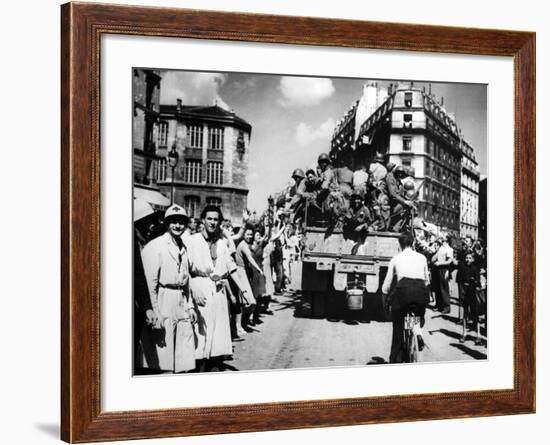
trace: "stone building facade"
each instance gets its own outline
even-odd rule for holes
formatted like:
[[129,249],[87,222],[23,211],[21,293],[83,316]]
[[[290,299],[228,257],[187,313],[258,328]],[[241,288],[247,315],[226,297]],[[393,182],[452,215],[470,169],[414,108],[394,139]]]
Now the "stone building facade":
[[133,154],[133,164],[134,184],[146,187],[154,185],[154,171],[155,163],[159,158],[156,152],[157,126],[160,104],[160,84],[161,78],[158,71],[143,69],[134,69],[133,72],[133,130],[132,134]]
[[220,206],[226,218],[231,220],[236,226],[241,223],[243,210],[247,207],[248,186],[247,181],[250,140],[252,128],[250,124],[235,114],[216,105],[208,106],[195,106],[183,105],[180,99],[175,105],[161,105],[157,143],[158,147],[157,152],[160,158],[156,170],[156,181],[165,195],[170,196],[172,185],[172,173],[165,157],[174,146],[179,154],[179,161],[174,171],[174,201],[183,206],[190,217],[199,217],[202,209],[206,204],[215,204]]
[[459,130],[453,115],[447,112],[441,103],[423,89],[415,88],[412,83],[392,85],[382,88],[376,82],[367,82],[361,98],[345,116],[353,116],[353,119],[343,119],[337,126],[332,138],[331,157],[336,164],[346,161],[354,170],[361,165],[369,165],[377,152],[387,155],[388,161],[407,167],[420,190],[418,201],[419,216],[443,230],[458,235],[460,230],[461,154]]
[[481,177],[479,184],[479,214],[478,237],[484,244],[484,246],[487,246],[487,219],[488,215],[487,196],[488,189],[487,188],[487,177]]
[[158,123],[160,104],[160,87],[161,77],[159,71],[135,68],[133,72],[133,129],[132,133],[133,163],[133,197],[149,203],[155,210],[162,211],[166,209],[170,203],[169,199],[160,193],[160,189],[156,183],[156,174],[158,163],[162,161],[158,153],[157,139],[158,135]]
[[461,213],[460,234],[462,237],[469,236],[474,239],[478,239],[479,205],[479,187],[480,173],[473,146],[463,139],[461,141],[462,161],[461,184]]

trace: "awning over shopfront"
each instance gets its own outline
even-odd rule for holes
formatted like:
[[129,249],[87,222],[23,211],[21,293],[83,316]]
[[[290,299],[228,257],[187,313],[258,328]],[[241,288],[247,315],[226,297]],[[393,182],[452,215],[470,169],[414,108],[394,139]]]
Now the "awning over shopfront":
[[134,186],[134,198],[144,200],[152,206],[154,210],[164,210],[170,206],[170,200],[163,195],[158,191]]
[[134,218],[134,222],[144,218],[154,213],[153,207],[147,202],[140,198],[134,198],[133,208]]

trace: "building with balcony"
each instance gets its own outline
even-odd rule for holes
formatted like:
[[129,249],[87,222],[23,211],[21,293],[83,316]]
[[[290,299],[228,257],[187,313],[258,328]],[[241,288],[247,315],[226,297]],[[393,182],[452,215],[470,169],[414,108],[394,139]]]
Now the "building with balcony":
[[461,139],[462,162],[461,183],[461,188],[460,237],[470,236],[474,239],[478,239],[479,205],[479,184],[480,176],[479,167],[475,156],[475,152],[472,146],[466,140]]
[[226,218],[231,220],[236,226],[241,223],[243,210],[247,207],[248,186],[247,181],[251,125],[231,111],[225,110],[217,105],[207,106],[195,106],[185,105],[178,99],[176,105],[161,105],[157,141],[157,154],[159,158],[155,174],[156,182],[165,195],[170,196],[172,185],[172,170],[167,164],[166,156],[174,146],[179,156],[179,162],[174,171],[174,201],[183,206],[190,217],[198,217],[206,204],[214,204],[220,206]]
[[377,152],[387,155],[388,161],[408,167],[420,191],[418,199],[419,216],[443,230],[458,235],[460,230],[461,160],[460,134],[454,116],[443,108],[443,100],[437,102],[432,94],[409,83],[391,84],[387,87],[381,87],[377,82],[367,82],[363,89],[363,95],[336,127],[332,140],[330,156],[336,164],[343,162],[355,170],[361,165],[369,165]]
[[133,72],[132,90],[133,94],[133,127],[132,136],[134,197],[143,199],[158,210],[164,210],[169,204],[169,200],[160,194],[160,190],[156,183],[156,171],[158,163],[161,159],[157,152],[158,125],[160,102],[160,87],[161,77],[159,71],[135,68]]
[[488,213],[487,200],[487,177],[485,176],[480,178],[479,185],[479,209],[478,238],[483,241],[484,246],[487,246],[488,239],[487,236],[487,217]]

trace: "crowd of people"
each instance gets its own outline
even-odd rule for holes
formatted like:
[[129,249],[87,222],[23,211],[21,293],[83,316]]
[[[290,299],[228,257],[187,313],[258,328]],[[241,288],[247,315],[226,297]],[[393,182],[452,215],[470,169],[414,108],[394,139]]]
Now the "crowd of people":
[[[293,170],[294,184],[268,201],[268,208],[261,216],[245,211],[240,226],[234,227],[217,206],[207,205],[199,218],[189,218],[181,206],[172,204],[162,216],[145,203],[134,202],[134,235],[135,369],[139,372],[200,372],[224,369],[223,362],[233,354],[232,342],[253,334],[265,315],[271,315],[270,302],[292,282],[292,264],[300,259],[303,250],[306,210],[317,209],[324,218],[328,231],[340,224],[345,236],[356,242],[351,254],[361,254],[366,245],[367,234],[372,231],[393,231],[409,236],[401,247],[407,251],[394,265],[396,275],[413,272],[414,279],[424,281],[436,310],[448,315],[451,305],[449,281],[455,279],[459,290],[460,321],[462,325],[461,343],[465,341],[468,327],[475,331],[475,344],[481,344],[480,319],[486,312],[486,251],[481,242],[468,237],[457,239],[450,234],[440,234],[414,215],[419,191],[406,168],[385,161],[385,156],[377,153],[372,162],[353,171],[344,165],[334,166],[326,153],[319,155],[317,169]],[[405,265],[415,259],[408,249],[412,249],[426,260],[412,266]]]
[[414,249],[425,256],[428,264],[431,295],[437,310],[445,314],[450,312],[450,300],[449,281],[453,276],[458,285],[463,331],[461,342],[466,338],[466,320],[471,320],[476,331],[476,342],[480,344],[479,316],[485,314],[486,276],[486,253],[481,241],[466,237],[457,240],[452,235],[439,232],[436,227],[416,216],[416,201],[423,183],[416,186],[410,169],[387,161],[383,153],[376,153],[371,163],[358,165],[354,172],[344,163],[333,163],[327,154],[320,154],[316,169],[295,169],[292,174],[293,184],[276,198],[276,208],[287,212],[299,231],[303,221],[305,208],[321,211],[324,215],[328,215],[327,230],[339,224],[346,238],[356,241],[351,254],[362,254],[368,233],[373,231],[408,232],[413,236]]
[[200,219],[187,217],[185,210],[180,205],[171,205],[162,216],[145,202],[134,202],[134,296],[135,306],[134,317],[135,369],[137,373],[184,372],[201,372],[222,370],[225,362],[233,353],[232,342],[257,331],[254,327],[262,323],[262,316],[273,315],[269,306],[275,295],[284,292],[291,281],[291,265],[300,255],[300,238],[283,214],[275,221],[269,218],[259,218],[245,210],[240,227],[234,228],[229,220],[225,219],[219,207],[208,205],[203,210]]
[[441,237],[421,238],[416,238],[416,250],[426,256],[429,265],[431,281],[430,283],[431,297],[436,309],[443,314],[449,314],[451,303],[449,283],[454,279],[458,288],[458,296],[459,318],[462,328],[461,342],[465,341],[468,322],[475,331],[475,344],[482,344],[482,339],[480,333],[480,318],[484,316],[486,322],[487,266],[487,252],[481,240],[475,240],[469,235],[456,240],[450,233]]
[[454,277],[458,287],[458,320],[462,325],[462,333],[459,340],[462,344],[466,341],[468,328],[474,330],[474,345],[483,345],[481,333],[481,320],[484,316],[485,328],[487,321],[486,300],[487,286],[486,273],[487,263],[486,252],[479,240],[475,241],[469,236],[456,241],[450,234],[440,238],[434,238],[429,241],[416,239],[411,232],[404,232],[399,235],[400,252],[391,259],[382,288],[387,311],[391,311],[393,328],[390,355],[390,363],[400,363],[406,360],[403,330],[405,317],[411,313],[420,318],[421,322],[412,328],[420,350],[425,346],[422,334],[422,327],[425,321],[425,312],[430,303],[434,303],[434,309],[444,314],[449,314],[451,310],[451,303],[449,283]]
[[412,227],[415,210],[415,204],[421,185],[416,189],[411,169],[391,162],[387,162],[384,154],[376,153],[371,163],[358,165],[354,172],[344,163],[334,163],[325,152],[318,156],[317,167],[304,170],[299,167],[293,171],[291,176],[294,183],[275,197],[275,206],[291,215],[291,220],[300,226],[304,220],[306,206],[309,210],[317,209],[328,218],[327,224],[328,228],[339,225],[356,233],[359,238],[368,231],[386,231],[401,232]]

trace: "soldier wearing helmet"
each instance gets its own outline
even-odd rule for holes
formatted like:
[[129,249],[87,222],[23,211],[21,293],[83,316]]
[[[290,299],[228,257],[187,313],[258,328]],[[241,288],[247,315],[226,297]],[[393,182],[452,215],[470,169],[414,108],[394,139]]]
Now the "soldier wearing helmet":
[[[318,160],[317,174],[320,178],[322,194],[326,197],[329,190],[337,185],[336,177],[334,171],[331,166],[331,161],[327,153],[323,153],[319,155]],[[324,198],[321,199],[324,200]]]
[[294,170],[291,177],[297,182],[301,181],[300,180],[305,178],[305,175],[302,169],[298,168]]
[[296,222],[303,218],[304,208],[306,198],[319,190],[320,183],[313,169],[309,169],[306,176],[303,171],[304,170],[298,168],[293,171],[292,176],[295,182],[295,183],[291,190],[292,196],[290,200],[287,204],[286,208],[292,212],[292,222]]
[[369,227],[372,222],[372,218],[370,210],[364,205],[364,201],[361,195],[355,192],[351,195],[350,202],[350,206],[344,218],[344,231],[347,237],[348,237],[357,243],[352,250],[352,254],[357,254],[360,247],[364,245]]
[[408,175],[407,174],[403,167],[398,165],[390,169],[386,177],[386,183],[391,209],[390,230],[395,231],[399,231],[403,226],[408,216],[410,216],[410,210],[414,208],[414,204],[413,201],[406,199],[403,187],[401,180]]
[[369,170],[369,174],[371,178],[371,181],[375,182],[384,181],[387,174],[387,170],[384,164],[385,156],[381,153],[377,152],[372,163],[371,164]]

